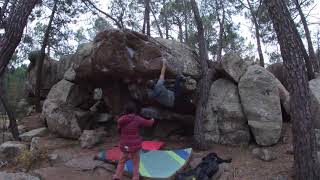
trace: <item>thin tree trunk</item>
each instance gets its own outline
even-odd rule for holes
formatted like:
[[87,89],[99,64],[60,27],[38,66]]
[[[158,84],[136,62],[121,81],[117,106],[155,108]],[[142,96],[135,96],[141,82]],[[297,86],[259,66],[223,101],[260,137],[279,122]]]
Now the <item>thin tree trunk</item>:
[[319,62],[318,62],[313,48],[313,44],[311,38],[310,32],[308,26],[306,18],[303,13],[300,5],[298,0],[294,0],[294,2],[298,11],[305,31],[305,34],[307,41],[308,44],[309,58],[313,65],[313,70],[316,72],[320,72],[319,69]]
[[300,180],[308,179],[309,180],[315,180],[319,179],[319,167],[317,166],[317,162],[314,127],[314,123],[312,118],[310,104],[311,104],[310,91],[308,85],[308,79],[306,76],[306,68],[303,59],[303,49],[300,44],[299,40],[295,34],[295,30],[296,28],[284,1],[280,0],[264,0],[267,6],[277,35],[280,46],[284,64],[288,72],[289,78],[288,78],[290,94],[292,95],[290,99],[292,124],[294,153],[294,157],[295,179]]
[[161,30],[160,25],[153,10],[153,8],[150,8],[150,10],[155,20],[156,25],[159,33],[160,37],[163,38],[163,35]]
[[209,95],[210,85],[212,73],[215,70],[209,71],[208,64],[208,54],[205,40],[204,35],[204,29],[201,17],[200,16],[197,4],[195,0],[191,0],[191,4],[195,19],[198,31],[198,37],[200,57],[200,63],[202,72],[202,76],[199,83],[199,100],[197,106],[196,113],[196,117],[194,129],[194,139],[196,148],[203,149],[207,149],[208,147],[206,143],[204,131],[205,131],[203,124],[206,117],[207,109],[207,104]]
[[189,41],[188,30],[188,11],[187,4],[186,0],[183,0],[184,6],[184,18],[185,32],[185,42],[187,45]]
[[177,17],[176,16],[177,25],[178,23],[179,34],[178,35],[180,43],[181,42],[183,42],[183,33],[182,24],[181,20]]
[[35,93],[36,99],[36,110],[37,112],[41,112],[42,108],[41,107],[40,100],[41,102],[41,92],[42,74],[42,70],[43,64],[45,57],[45,50],[48,44],[50,32],[51,32],[52,24],[57,8],[58,0],[55,0],[51,15],[50,16],[49,22],[46,30],[44,36],[40,53],[40,56],[38,60],[37,67],[36,78],[37,76],[36,83],[36,95]]
[[[309,80],[311,80],[315,78],[315,75],[313,67],[306,49],[305,48],[305,47],[298,31],[297,28],[294,28],[294,32],[293,36],[294,35],[297,40],[298,38],[298,43],[301,49],[303,56],[306,66],[308,77]],[[294,24],[294,22],[292,18],[291,20],[292,22],[290,23]]]
[[15,140],[20,140],[19,135],[19,134],[17,123],[14,114],[6,97],[6,92],[5,90],[3,80],[4,76],[3,74],[0,78],[0,102],[3,106],[8,116],[9,120],[9,127],[10,131],[12,134]]
[[257,44],[257,50],[258,50],[260,66],[264,67],[264,58],[261,45],[260,33],[260,29],[257,18],[257,13],[255,13],[251,3],[250,0],[247,0],[248,6],[249,4],[249,9],[251,14],[253,23],[255,27],[255,33]]
[[142,33],[144,34],[148,34],[146,35],[150,36],[150,0],[144,0],[145,10],[144,15],[144,19]]
[[167,14],[167,9],[166,0],[163,0],[164,9],[165,9],[164,15],[165,27],[165,31],[166,39],[169,39],[169,28]]
[[7,23],[5,27],[5,34],[1,37],[0,42],[0,77],[3,74],[13,54],[21,39],[23,32],[24,28],[26,25],[29,16],[36,3],[39,0],[21,0],[13,11],[11,11],[7,19],[8,19]]
[[[221,4],[222,5],[221,9],[222,7],[222,19],[219,18],[219,14],[217,15],[220,28],[219,26],[219,35],[218,46],[217,57],[217,61],[221,61],[222,57],[223,41],[224,28],[225,18],[225,11],[224,6],[225,5]],[[217,1],[219,0],[216,0],[216,5],[218,8],[218,3]]]

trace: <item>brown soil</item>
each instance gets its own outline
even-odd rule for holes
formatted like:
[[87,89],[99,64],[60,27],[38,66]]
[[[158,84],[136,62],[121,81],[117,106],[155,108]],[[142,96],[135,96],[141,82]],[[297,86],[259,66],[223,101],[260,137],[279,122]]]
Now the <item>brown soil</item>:
[[[229,174],[227,179],[234,180],[278,180],[281,176],[288,180],[292,179],[292,171],[293,159],[291,142],[291,130],[290,125],[286,123],[284,126],[284,131],[283,136],[277,145],[266,148],[274,153],[277,158],[270,162],[265,162],[254,157],[251,152],[253,148],[259,147],[254,144],[247,146],[234,146],[214,145],[207,151],[194,151],[191,162],[202,157],[211,152],[216,152],[221,158],[232,158],[232,162],[230,166]],[[83,170],[75,168],[66,167],[65,162],[71,159],[87,156],[93,157],[100,149],[112,147],[117,144],[118,137],[112,136],[107,138],[106,138],[104,143],[92,149],[81,149],[77,142],[69,143],[64,142],[66,146],[58,145],[56,149],[50,149],[50,153],[56,153],[63,157],[64,161],[56,163],[49,163],[47,160],[36,163],[29,172],[34,173],[36,169],[47,168],[41,179],[48,180],[53,180],[57,179],[68,180],[72,179],[85,180],[93,179],[102,180],[106,180],[111,179],[112,172],[108,170],[113,168],[98,168],[94,170]],[[165,141],[166,145],[165,149],[180,148],[190,147],[191,142],[191,138],[172,137],[163,141]],[[55,137],[48,137],[46,142],[50,144],[59,143],[60,140],[53,140]],[[17,167],[11,166],[4,169],[0,169],[0,171],[6,170],[7,171],[15,171],[19,170]]]

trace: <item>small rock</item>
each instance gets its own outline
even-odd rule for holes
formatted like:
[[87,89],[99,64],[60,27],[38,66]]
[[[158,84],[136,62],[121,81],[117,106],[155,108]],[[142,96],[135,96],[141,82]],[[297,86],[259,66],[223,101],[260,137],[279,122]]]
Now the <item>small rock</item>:
[[39,140],[40,142],[40,137],[36,137],[32,138],[30,145],[30,151],[33,153],[35,153],[39,152],[40,148],[40,147],[39,143],[40,144]]
[[41,128],[35,129],[25,133],[21,134],[20,137],[22,141],[29,142],[31,141],[33,137],[42,137],[48,132],[47,128],[43,127]]
[[58,158],[58,154],[49,154],[48,156],[49,160],[54,161],[56,161]]
[[187,78],[186,82],[184,83],[183,84],[184,89],[189,90],[187,91],[192,91],[196,90],[197,86],[197,81],[191,78]]
[[93,99],[96,100],[101,100],[103,95],[102,89],[100,88],[96,88],[95,90],[94,88],[94,92]]
[[288,154],[293,155],[294,153],[293,145],[291,145],[286,152]]
[[19,125],[18,128],[19,133],[22,134],[26,132],[27,132],[27,130],[26,126],[22,125]]
[[252,154],[257,158],[262,159],[260,160],[266,161],[268,162],[276,159],[276,158],[273,153],[270,150],[266,149],[256,148],[252,150]]
[[6,159],[12,159],[20,155],[22,151],[28,148],[28,146],[27,145],[20,142],[14,141],[9,141],[0,145],[0,157],[2,157]]
[[0,179],[3,180],[40,180],[40,178],[33,176],[30,175],[25,173],[12,173],[0,172]]
[[105,131],[101,130],[84,130],[80,138],[79,137],[80,143],[82,148],[91,148],[95,145],[101,142],[103,137],[106,135]]

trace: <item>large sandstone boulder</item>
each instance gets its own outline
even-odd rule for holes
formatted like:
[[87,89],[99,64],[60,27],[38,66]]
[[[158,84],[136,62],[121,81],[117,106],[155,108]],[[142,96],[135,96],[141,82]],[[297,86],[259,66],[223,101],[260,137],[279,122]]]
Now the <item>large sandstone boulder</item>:
[[310,81],[309,80],[309,85],[311,96],[311,109],[312,115],[315,123],[315,128],[320,129],[320,78],[317,78]]
[[222,69],[224,70],[225,74],[238,83],[241,77],[246,71],[248,66],[248,62],[247,62],[240,57],[239,55],[230,53],[225,55],[224,56],[221,62]]
[[247,71],[242,77],[239,82],[238,86],[242,105],[246,116],[248,120],[248,123],[256,141],[259,145],[268,146],[277,143],[280,137],[282,126],[282,117],[280,101],[279,94],[275,77],[263,67],[256,65],[249,67]]
[[[45,98],[48,93],[53,85],[57,83],[59,80],[57,75],[58,69],[58,65],[59,61],[54,60],[46,56],[43,63],[42,75],[41,93],[41,97]],[[25,85],[28,95],[32,97],[35,95],[36,83],[36,76],[37,66],[39,55],[40,57],[39,51],[34,51],[29,54],[30,66],[29,64],[27,75],[27,80]]]
[[84,119],[77,116],[77,107],[82,105],[83,103],[87,103],[90,99],[90,95],[87,90],[80,87],[80,86],[65,80],[61,80],[60,82],[53,86],[53,87],[49,93],[47,98],[44,103],[42,113],[47,123],[49,130],[63,137],[70,138],[78,139],[81,134],[81,130],[85,126],[87,119]]
[[216,143],[227,144],[248,144],[250,140],[250,134],[246,118],[243,112],[241,104],[237,86],[232,82],[226,79],[218,79],[211,85],[210,91],[207,108],[207,115],[206,120],[204,125],[205,129],[205,136],[206,140]]
[[81,52],[85,52],[85,56],[80,56],[75,63],[76,79],[78,81],[95,82],[97,83],[112,78],[120,79],[141,77],[142,78],[149,78],[149,79],[158,77],[162,64],[162,59],[166,59],[168,63],[168,76],[180,73],[194,77],[200,77],[200,71],[199,64],[196,60],[197,57],[194,51],[180,43],[168,40],[158,39],[154,39],[142,34],[128,30],[117,30],[114,29],[101,32],[95,38],[93,43],[85,46]]
[[278,62],[280,63],[275,63],[268,66],[267,69],[270,72],[283,84],[286,89],[288,89],[288,84],[287,79],[288,81],[288,73],[284,66],[282,62]]

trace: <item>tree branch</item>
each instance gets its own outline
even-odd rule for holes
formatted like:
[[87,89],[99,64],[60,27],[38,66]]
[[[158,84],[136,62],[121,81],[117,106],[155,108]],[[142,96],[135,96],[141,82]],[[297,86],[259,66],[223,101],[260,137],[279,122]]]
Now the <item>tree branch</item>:
[[84,2],[87,7],[88,5],[88,4],[92,6],[94,9],[103,14],[107,17],[114,21],[118,27],[119,29],[123,29],[124,27],[120,24],[118,20],[117,20],[109,14],[103,11],[96,6],[92,1],[88,0],[82,0],[83,4]]

